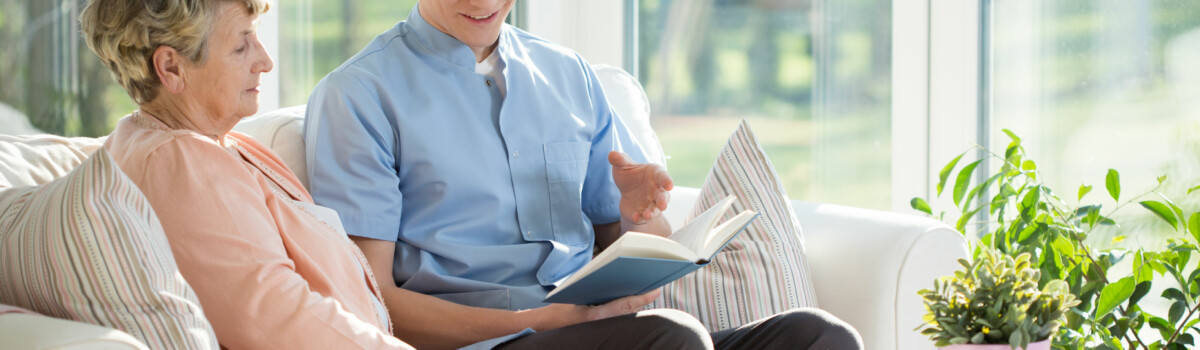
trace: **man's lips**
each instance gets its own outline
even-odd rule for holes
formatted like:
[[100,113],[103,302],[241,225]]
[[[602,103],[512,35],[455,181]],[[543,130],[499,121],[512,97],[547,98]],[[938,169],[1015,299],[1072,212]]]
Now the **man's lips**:
[[483,22],[487,22],[495,17],[498,11],[486,15],[480,16],[464,14],[459,14],[461,15],[469,20],[469,21],[482,23]]

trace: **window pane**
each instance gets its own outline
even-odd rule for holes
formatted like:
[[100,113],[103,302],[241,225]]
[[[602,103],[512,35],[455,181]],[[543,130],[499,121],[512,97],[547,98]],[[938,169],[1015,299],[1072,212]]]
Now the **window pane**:
[[311,91],[324,76],[360,50],[377,35],[391,28],[407,17],[416,0],[297,0],[275,2],[280,11],[280,51],[276,60],[276,69],[280,71],[281,106],[305,104]]
[[119,118],[133,110],[135,106],[124,91],[112,78],[108,70],[90,50],[79,33],[78,16],[87,1],[79,0],[0,0],[0,68],[0,113],[0,134],[48,133],[75,136],[99,136],[108,134]]
[[[1195,208],[1196,198],[1184,195],[1188,187],[1200,184],[1200,119],[1200,75],[1193,65],[1200,60],[1200,1],[1063,0],[1059,1],[995,1],[992,41],[993,136],[1002,128],[1012,129],[1025,140],[1025,147],[1038,164],[1044,180],[1071,204],[1081,183],[1097,188],[1084,202],[1114,207],[1104,188],[1104,177],[1109,167],[1120,171],[1122,183],[1121,200],[1127,200],[1156,186],[1159,175],[1168,175],[1163,190],[1184,208]],[[1116,220],[1122,224],[1122,234],[1131,235],[1126,244],[1162,247],[1169,227],[1135,204],[1117,214]],[[1092,235],[1098,244],[1108,244],[1113,232]],[[1003,150],[1009,140],[993,139],[992,148]],[[1134,235],[1143,232],[1158,232],[1156,236]]]
[[678,185],[700,187],[720,148],[742,118],[748,119],[780,176],[791,198],[885,209],[890,205],[890,152],[891,0],[812,1],[808,0],[738,1],[639,0],[638,62],[640,79],[653,105],[652,123],[669,158],[667,164]]

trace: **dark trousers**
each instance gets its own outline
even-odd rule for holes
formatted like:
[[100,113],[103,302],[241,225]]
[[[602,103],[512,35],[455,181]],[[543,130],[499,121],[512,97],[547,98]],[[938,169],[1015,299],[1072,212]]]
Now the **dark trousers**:
[[836,349],[863,349],[862,341],[856,331],[843,321],[822,310],[803,308],[790,310],[740,327],[709,333],[704,328],[695,318],[681,311],[665,309],[656,309],[534,333],[500,345],[496,349],[512,350],[517,349]]

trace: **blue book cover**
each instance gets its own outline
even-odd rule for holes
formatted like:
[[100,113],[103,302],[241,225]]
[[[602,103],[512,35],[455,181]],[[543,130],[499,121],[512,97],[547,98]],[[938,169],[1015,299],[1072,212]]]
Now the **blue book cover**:
[[684,276],[708,264],[711,259],[752,221],[757,217],[758,213],[751,211],[741,212],[717,227],[716,221],[732,205],[733,197],[727,197],[694,219],[667,238],[638,232],[628,232],[573,275],[564,281],[543,300],[549,303],[564,303],[582,305],[599,305],[621,297],[646,293]]

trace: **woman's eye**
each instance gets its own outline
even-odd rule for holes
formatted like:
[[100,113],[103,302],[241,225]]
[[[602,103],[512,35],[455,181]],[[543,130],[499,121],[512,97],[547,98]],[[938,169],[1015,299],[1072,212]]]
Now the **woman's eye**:
[[245,46],[241,46],[241,47],[236,48],[234,52],[236,53],[240,53],[244,52],[246,48]]

